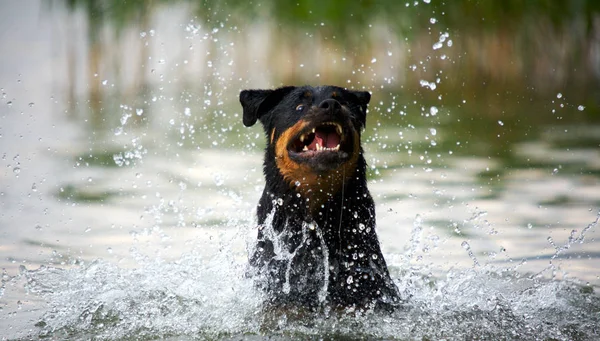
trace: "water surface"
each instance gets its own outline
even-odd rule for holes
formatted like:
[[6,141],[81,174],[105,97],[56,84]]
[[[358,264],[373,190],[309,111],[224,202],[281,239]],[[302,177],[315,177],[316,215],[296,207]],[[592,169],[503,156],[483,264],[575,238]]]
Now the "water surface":
[[[0,266],[3,270],[0,291],[0,329],[7,340],[23,337],[118,339],[122,338],[241,339],[279,338],[398,339],[526,339],[591,340],[599,337],[600,248],[597,223],[600,210],[600,117],[599,113],[600,17],[592,1],[580,1],[567,8],[509,5],[505,8],[467,3],[444,5],[430,1],[346,8],[342,15],[265,1],[252,10],[234,5],[185,1],[174,4],[90,7],[93,2],[17,2],[3,5],[0,44],[2,50],[0,123]],[[408,305],[393,315],[295,317],[265,315],[261,309],[262,297],[244,275],[248,248],[255,236],[255,206],[263,187],[262,150],[265,140],[259,127],[243,128],[237,96],[241,89],[301,84],[335,84],[373,92],[363,143],[369,167],[369,187],[377,204],[378,234],[391,272]]]

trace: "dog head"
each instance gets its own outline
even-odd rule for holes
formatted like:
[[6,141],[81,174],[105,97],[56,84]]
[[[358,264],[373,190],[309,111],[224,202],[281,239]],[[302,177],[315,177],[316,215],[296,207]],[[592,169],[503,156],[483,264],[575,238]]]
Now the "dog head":
[[336,183],[340,175],[351,176],[356,166],[357,159],[361,153],[360,134],[365,125],[367,105],[370,99],[370,93],[362,91],[352,91],[334,86],[313,87],[309,86],[297,87],[287,86],[272,90],[245,90],[240,93],[240,99],[243,109],[243,121],[246,126],[253,126],[257,120],[261,122],[267,136],[267,154],[271,151],[274,155],[276,165],[280,173],[290,186],[304,188],[304,192],[315,191],[315,186],[322,187]]

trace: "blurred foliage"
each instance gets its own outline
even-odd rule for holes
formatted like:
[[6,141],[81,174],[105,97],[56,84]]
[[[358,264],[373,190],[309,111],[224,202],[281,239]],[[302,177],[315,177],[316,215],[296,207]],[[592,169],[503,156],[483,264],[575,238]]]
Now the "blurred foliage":
[[584,21],[589,32],[593,17],[600,12],[600,0],[504,0],[500,1],[472,0],[439,1],[433,0],[428,4],[422,1],[370,0],[347,1],[343,0],[261,0],[257,1],[235,0],[224,1],[217,0],[63,0],[70,10],[82,9],[92,23],[100,23],[109,21],[118,32],[128,25],[139,23],[155,6],[177,3],[188,3],[201,21],[208,22],[218,22],[254,19],[258,20],[264,17],[274,20],[284,29],[327,27],[329,32],[342,40],[381,19],[385,19],[410,36],[410,31],[425,27],[429,23],[418,17],[430,12],[422,10],[427,6],[442,26],[467,28],[504,29],[520,22],[525,22],[532,17],[546,17],[557,27],[570,24],[573,20]]

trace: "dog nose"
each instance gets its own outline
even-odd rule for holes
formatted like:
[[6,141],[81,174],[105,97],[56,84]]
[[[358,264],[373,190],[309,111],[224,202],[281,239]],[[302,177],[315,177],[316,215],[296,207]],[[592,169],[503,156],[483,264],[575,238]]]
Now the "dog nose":
[[331,110],[331,111],[340,109],[341,107],[340,103],[337,100],[333,99],[328,99],[323,101],[319,104],[319,108],[323,109],[327,109]]

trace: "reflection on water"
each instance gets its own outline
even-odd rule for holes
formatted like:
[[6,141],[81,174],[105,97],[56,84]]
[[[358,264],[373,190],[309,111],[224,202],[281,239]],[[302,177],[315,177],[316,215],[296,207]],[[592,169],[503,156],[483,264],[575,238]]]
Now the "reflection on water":
[[0,266],[3,270],[0,288],[0,329],[10,331],[7,337],[43,333],[56,340],[66,333],[114,338],[134,335],[208,337],[272,333],[261,329],[260,302],[243,276],[247,246],[255,237],[253,211],[263,186],[261,163],[262,131],[242,127],[237,95],[240,89],[304,83],[335,84],[373,91],[364,139],[371,189],[377,203],[379,236],[390,268],[403,292],[412,297],[407,310],[390,317],[366,317],[362,320],[323,319],[313,325],[282,319],[273,335],[361,335],[368,338],[510,338],[515,335],[560,339],[597,339],[599,267],[597,214],[600,209],[600,68],[600,13],[596,1],[488,2],[343,2],[328,0],[299,2],[264,1],[258,6],[210,1],[169,3],[118,1],[17,2],[6,4],[1,12],[0,135]]

